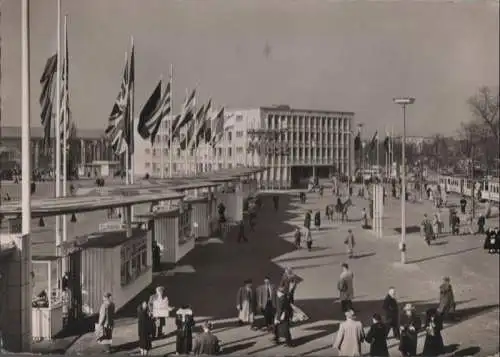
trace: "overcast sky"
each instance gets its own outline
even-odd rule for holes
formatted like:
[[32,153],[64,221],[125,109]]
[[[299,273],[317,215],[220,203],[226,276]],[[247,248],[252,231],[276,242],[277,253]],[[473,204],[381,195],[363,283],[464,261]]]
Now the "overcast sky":
[[[429,1],[203,0],[63,0],[63,13],[69,15],[70,91],[73,117],[78,127],[104,129],[119,88],[125,53],[133,35],[136,47],[136,93],[135,110],[137,114],[162,74],[168,79],[170,64],[174,66],[174,109],[179,109],[187,88],[198,86],[201,101],[211,97],[216,104],[234,108],[251,108],[263,105],[286,104],[298,108],[355,111],[357,122],[363,122],[368,132],[384,131],[392,126],[397,130],[402,127],[402,111],[392,103],[393,96],[410,95],[417,99],[408,112],[408,135],[429,135],[435,132],[450,134],[471,117],[465,101],[482,85],[498,86],[499,70],[499,21],[497,1]],[[20,121],[20,0],[3,0],[1,32],[3,45],[2,64],[3,125],[17,125]],[[39,81],[46,59],[56,51],[56,0],[31,0],[31,85],[33,125],[40,126]]]

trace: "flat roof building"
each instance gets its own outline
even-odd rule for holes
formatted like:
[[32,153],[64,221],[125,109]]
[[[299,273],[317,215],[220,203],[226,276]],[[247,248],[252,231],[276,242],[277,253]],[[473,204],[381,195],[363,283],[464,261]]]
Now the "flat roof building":
[[[351,174],[354,168],[353,161],[354,153],[352,132],[353,128],[354,112],[319,110],[295,109],[288,106],[269,106],[252,109],[225,109],[224,135],[214,148],[204,143],[186,155],[177,142],[172,144],[172,175],[176,176],[193,171],[202,172],[225,168],[251,166],[267,168],[259,177],[263,186],[271,188],[286,188],[297,187],[313,176],[324,178],[338,174]],[[161,147],[163,147],[163,169],[167,177],[169,173],[170,163],[167,143],[161,144],[161,140],[168,140],[168,121],[165,121],[163,130],[154,145],[136,135],[135,140],[135,174],[142,175],[160,176],[162,168]]]

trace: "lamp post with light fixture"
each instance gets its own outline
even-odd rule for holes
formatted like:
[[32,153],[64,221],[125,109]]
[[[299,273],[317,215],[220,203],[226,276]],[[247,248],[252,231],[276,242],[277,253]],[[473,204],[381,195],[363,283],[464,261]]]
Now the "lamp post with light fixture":
[[401,193],[401,239],[399,245],[399,249],[401,253],[401,265],[406,263],[406,197],[406,166],[405,162],[406,158],[405,156],[406,134],[406,107],[411,104],[415,103],[415,98],[411,97],[400,97],[398,98],[394,98],[393,102],[401,106],[403,110],[403,125],[402,148],[402,153],[401,176],[401,186],[402,184]]

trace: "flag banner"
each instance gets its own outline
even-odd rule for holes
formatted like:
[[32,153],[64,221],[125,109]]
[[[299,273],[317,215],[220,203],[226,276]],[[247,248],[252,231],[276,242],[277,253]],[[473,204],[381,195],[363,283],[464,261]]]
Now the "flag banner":
[[199,140],[204,139],[205,143],[209,143],[211,138],[211,131],[212,133],[211,127],[212,123],[212,119],[210,116],[212,103],[211,98],[205,107],[205,111],[204,124],[203,130],[201,134],[202,138]]
[[389,133],[386,132],[384,141],[383,145],[386,152],[389,152],[389,145],[390,137]]
[[211,123],[212,123],[212,127],[211,132],[212,136],[211,141],[211,145],[214,146],[220,141],[224,133],[224,129],[225,113],[224,107],[222,107],[217,113]]
[[160,129],[162,123],[166,116],[170,114],[171,108],[170,104],[171,102],[170,82],[168,82],[167,87],[163,93],[163,95],[161,90],[162,86],[162,81],[160,81],[141,111],[139,116],[139,120],[137,130],[140,136],[144,139],[150,138],[152,144],[154,144],[155,139]]
[[206,111],[204,106],[201,106],[198,110],[195,119],[193,123],[193,134],[189,139],[189,144],[188,148],[191,149],[197,149],[197,148],[199,144],[199,140],[201,137],[204,130],[205,124],[205,117]]
[[361,144],[361,134],[358,130],[358,133],[355,138],[354,141],[354,147],[355,151],[359,151],[360,150],[362,145]]
[[66,148],[68,144],[64,142],[64,138],[69,139],[70,135],[71,126],[70,119],[71,115],[69,107],[69,54],[68,47],[67,32],[65,28],[65,52],[63,60],[62,70],[61,77],[61,89],[60,124],[60,136],[63,147]]
[[130,58],[127,58],[124,69],[120,91],[114,104],[108,120],[108,126],[105,131],[105,135],[111,142],[114,152],[119,155],[124,153],[130,146],[131,139],[130,120],[130,95],[134,77],[133,64],[134,57],[132,47],[132,52]]
[[373,150],[375,148],[376,142],[378,145],[378,132],[377,130],[374,134],[370,143],[370,150]]
[[39,100],[41,107],[41,123],[44,130],[43,147],[46,152],[50,147],[51,130],[53,107],[53,98],[55,91],[55,83],[57,68],[57,54],[53,54],[47,61],[39,83],[42,85],[42,89]]
[[180,139],[180,150],[184,150],[188,149],[189,139],[193,137],[194,127],[195,127],[195,123],[194,121],[190,121],[184,128],[185,128],[184,132],[181,134]]
[[186,99],[184,103],[182,112],[181,112],[179,120],[174,124],[177,124],[173,127],[172,134],[173,138],[180,136],[180,129],[184,127],[191,122],[194,117],[196,90],[193,90],[189,96]]

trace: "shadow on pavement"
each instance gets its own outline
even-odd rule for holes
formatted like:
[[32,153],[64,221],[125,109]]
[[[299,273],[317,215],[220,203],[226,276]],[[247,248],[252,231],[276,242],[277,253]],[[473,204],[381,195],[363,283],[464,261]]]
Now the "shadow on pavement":
[[481,245],[480,247],[474,247],[466,249],[464,249],[453,252],[446,253],[429,257],[419,259],[410,261],[408,263],[410,264],[415,263],[419,263],[431,260],[437,259],[442,257],[451,256],[462,254],[468,252],[479,249],[482,249]]

